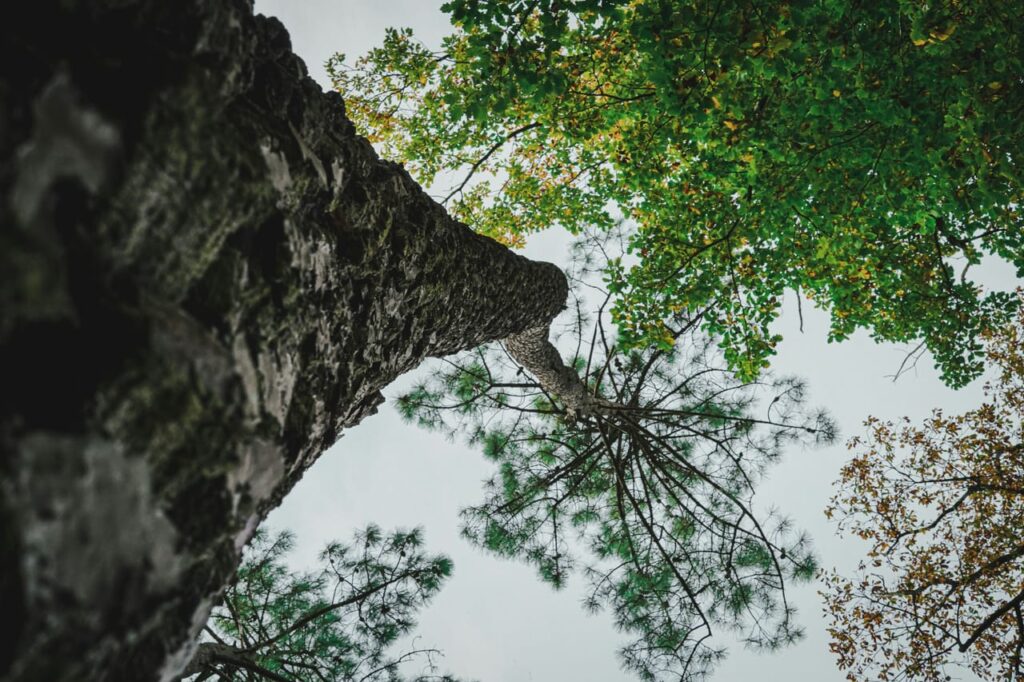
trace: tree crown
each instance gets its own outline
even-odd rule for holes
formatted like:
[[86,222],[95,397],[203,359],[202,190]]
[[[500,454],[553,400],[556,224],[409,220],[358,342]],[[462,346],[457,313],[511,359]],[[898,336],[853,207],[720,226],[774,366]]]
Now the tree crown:
[[639,226],[630,251],[641,260],[634,268],[616,260],[608,264],[608,281],[624,294],[613,310],[625,344],[670,343],[662,320],[674,311],[696,312],[714,303],[703,324],[719,336],[730,364],[749,379],[764,367],[779,339],[768,330],[787,288],[832,312],[830,339],[839,340],[864,327],[878,339],[901,342],[923,339],[949,384],[960,386],[981,372],[980,330],[1003,323],[1015,299],[1005,291],[980,295],[966,271],[988,253],[1024,267],[1024,237],[1019,210],[1024,133],[1021,39],[1024,9],[1018,2],[924,3],[908,0],[763,3],[642,0],[454,0],[445,5],[457,27],[437,54],[417,43],[409,30],[390,30],[383,45],[347,69],[340,55],[330,66],[353,118],[391,157],[403,160],[425,185],[447,171],[465,171],[445,200],[456,215],[479,231],[518,245],[531,232],[558,225],[574,232],[627,217]]
[[937,410],[920,425],[868,419],[866,435],[849,441],[857,455],[844,467],[829,514],[838,517],[841,529],[870,543],[867,557],[852,580],[830,573],[825,594],[831,621],[832,647],[851,680],[945,680],[952,666],[964,664],[983,680],[1024,680],[1024,547],[1020,531],[1024,524],[1024,316],[1020,313],[1015,325],[985,334],[987,357],[997,375],[985,388],[986,401],[977,408],[952,417]]
[[610,609],[619,627],[633,639],[620,651],[624,666],[646,680],[687,680],[703,678],[724,654],[720,634],[731,633],[751,647],[772,649],[801,636],[785,591],[789,582],[810,580],[817,567],[807,539],[780,514],[760,511],[753,497],[763,471],[788,445],[832,439],[833,425],[824,413],[806,409],[802,383],[790,378],[741,381],[725,364],[709,338],[698,331],[700,319],[680,315],[669,321],[674,342],[669,348],[622,349],[608,328],[606,292],[596,314],[585,314],[587,302],[577,297],[560,341],[567,354],[565,366],[578,375],[591,399],[584,410],[574,410],[526,373],[505,347],[489,346],[443,362],[442,368],[398,400],[405,418],[466,438],[495,463],[496,473],[485,485],[485,500],[463,512],[465,536],[480,547],[533,564],[544,580],[559,588],[576,572],[589,581],[588,609]]

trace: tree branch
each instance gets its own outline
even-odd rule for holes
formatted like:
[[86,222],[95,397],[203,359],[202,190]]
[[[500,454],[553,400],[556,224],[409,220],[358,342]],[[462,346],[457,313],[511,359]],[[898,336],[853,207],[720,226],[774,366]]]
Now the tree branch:
[[473,163],[470,169],[459,185],[448,194],[440,203],[445,206],[451,198],[462,191],[473,175],[479,170],[480,166],[507,142],[521,134],[534,128],[539,127],[540,122],[534,122],[522,126],[510,132],[504,137],[495,142],[479,159]]

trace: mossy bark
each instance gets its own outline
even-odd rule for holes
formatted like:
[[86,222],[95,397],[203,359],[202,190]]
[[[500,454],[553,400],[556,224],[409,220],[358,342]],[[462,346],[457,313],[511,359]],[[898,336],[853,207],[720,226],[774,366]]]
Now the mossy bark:
[[375,411],[382,387],[429,356],[447,354],[543,324],[564,305],[566,282],[556,267],[526,260],[455,222],[397,166],[380,160],[345,118],[343,101],[312,83],[278,21],[254,16],[247,0],[39,0],[0,8],[0,351],[0,625],[0,678],[7,680],[172,680],[190,660],[198,630],[238,561],[239,551],[257,524],[340,432]]

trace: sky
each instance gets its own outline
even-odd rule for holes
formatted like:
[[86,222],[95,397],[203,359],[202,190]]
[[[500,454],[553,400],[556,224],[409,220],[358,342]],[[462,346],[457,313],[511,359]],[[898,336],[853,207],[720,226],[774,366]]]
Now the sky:
[[[440,666],[463,679],[485,682],[627,682],[634,678],[620,669],[614,651],[625,642],[608,613],[589,615],[581,608],[582,580],[570,581],[569,588],[556,592],[539,580],[531,567],[484,554],[459,536],[458,510],[481,500],[481,483],[492,470],[480,453],[402,422],[389,403],[416,380],[412,372],[384,391],[389,400],[378,413],[347,433],[325,453],[266,522],[271,529],[293,529],[298,539],[290,561],[295,568],[314,568],[317,554],[330,539],[348,540],[354,530],[372,522],[386,528],[423,526],[427,551],[450,555],[456,564],[453,577],[420,616],[417,645],[439,647],[446,655]],[[867,547],[854,539],[840,539],[823,514],[839,470],[849,455],[843,443],[860,432],[865,417],[921,419],[937,407],[950,414],[970,409],[981,402],[981,380],[956,393],[942,384],[927,357],[895,383],[891,378],[908,348],[874,344],[863,331],[842,344],[827,344],[828,316],[804,305],[804,331],[800,333],[795,298],[788,297],[776,329],[785,337],[773,366],[776,373],[807,378],[811,405],[825,405],[838,423],[841,435],[833,447],[790,451],[760,488],[758,502],[762,509],[777,507],[812,535],[821,564],[849,574]],[[290,31],[294,51],[305,60],[312,76],[326,86],[325,59],[342,51],[352,60],[382,41],[386,26],[410,26],[426,45],[438,46],[449,25],[437,2],[423,0],[255,0],[256,12],[277,16]],[[816,584],[795,587],[793,594],[808,636],[798,644],[773,654],[756,654],[731,645],[731,655],[712,677],[712,682],[796,680],[843,682],[830,653]],[[556,233],[533,238],[524,254],[539,260],[559,261],[568,241]],[[1007,264],[987,262],[974,273],[981,284],[1006,289],[1016,286],[1012,269]],[[970,682],[977,679],[965,673],[955,678]]]

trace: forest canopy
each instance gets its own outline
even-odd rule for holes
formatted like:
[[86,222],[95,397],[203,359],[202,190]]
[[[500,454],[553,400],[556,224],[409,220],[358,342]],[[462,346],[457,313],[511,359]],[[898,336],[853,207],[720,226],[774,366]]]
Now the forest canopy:
[[[972,279],[972,269],[989,257],[1009,262],[1024,275],[1024,234],[1020,217],[1024,97],[1023,5],[1000,3],[823,0],[763,4],[741,0],[453,0],[444,5],[455,27],[436,52],[405,29],[391,29],[382,45],[351,65],[338,54],[327,67],[353,118],[386,155],[402,161],[420,182],[442,189],[441,203],[473,229],[517,247],[531,234],[557,226],[585,238],[603,279],[598,307],[580,303],[557,351],[545,325],[455,360],[399,401],[406,418],[465,437],[497,465],[483,503],[464,511],[466,537],[488,550],[529,561],[556,587],[577,571],[591,583],[590,608],[609,608],[633,640],[621,652],[625,665],[645,679],[690,679],[707,674],[723,654],[716,636],[725,629],[753,647],[776,648],[800,636],[786,593],[788,583],[812,578],[818,569],[806,539],[784,520],[752,511],[757,481],[788,445],[832,438],[831,422],[804,405],[799,382],[775,379],[766,371],[781,337],[771,329],[788,290],[830,313],[829,341],[842,341],[861,328],[880,341],[912,343],[929,352],[947,385],[961,388],[984,371],[986,339],[1011,322],[1021,300],[1012,291],[986,291]],[[626,249],[605,250],[592,235],[629,234]],[[856,615],[832,630],[837,642],[858,637]],[[853,489],[846,504],[870,503],[872,490]],[[885,520],[873,519],[860,533],[882,532]],[[893,636],[894,651],[908,639]]]
[[787,289],[831,312],[830,340],[841,340],[863,327],[879,340],[924,343],[948,384],[961,387],[982,371],[981,330],[1004,324],[1016,302],[1010,292],[980,292],[968,269],[990,254],[1024,268],[1024,235],[1019,214],[1024,100],[1020,3],[889,0],[874,3],[621,0],[453,0],[445,5],[456,27],[437,53],[416,41],[410,30],[390,30],[383,44],[350,67],[339,54],[328,66],[352,117],[390,157],[403,161],[424,185],[461,172],[444,199],[450,210],[473,228],[516,246],[529,234],[558,225],[572,232],[629,219],[637,227],[628,259],[609,261],[605,277],[619,296],[612,310],[624,344],[671,344],[663,319],[672,313],[704,310],[705,328],[717,337],[732,367],[749,379],[766,366],[780,338],[770,330]]

